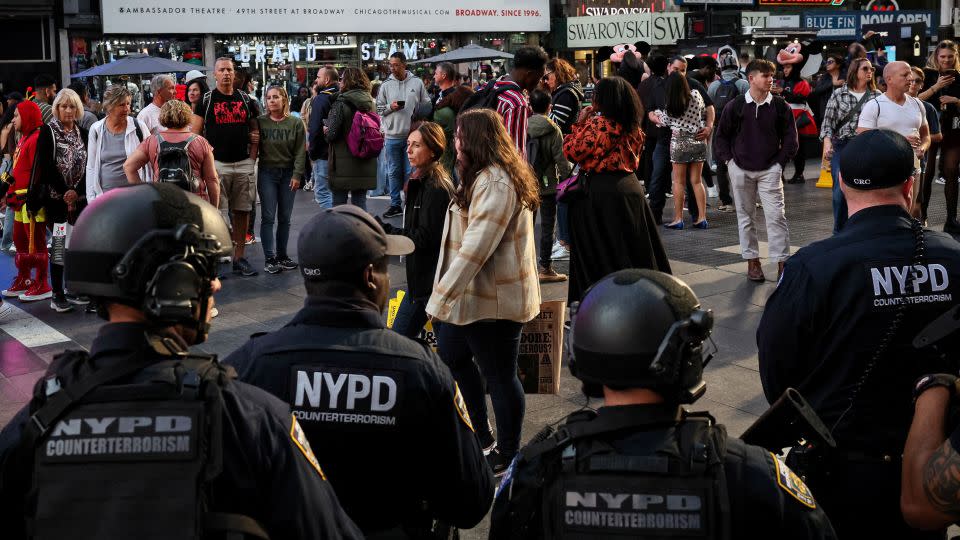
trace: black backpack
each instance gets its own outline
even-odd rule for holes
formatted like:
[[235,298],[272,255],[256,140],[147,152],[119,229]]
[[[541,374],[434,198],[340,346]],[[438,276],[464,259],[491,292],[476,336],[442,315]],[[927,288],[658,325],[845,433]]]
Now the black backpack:
[[717,113],[717,120],[718,120],[723,111],[725,106],[731,101],[742,94],[737,86],[737,80],[730,81],[720,80],[713,102]]
[[158,147],[158,177],[156,181],[171,183],[187,191],[195,193],[199,191],[200,183],[193,173],[188,151],[189,144],[196,139],[196,135],[192,134],[183,142],[175,143],[164,140],[161,133],[157,133]]
[[511,81],[507,81],[511,84],[502,85],[496,89],[497,80],[492,80],[484,88],[476,92],[469,97],[460,108],[460,113],[472,109],[486,108],[496,110],[500,95],[509,90],[520,90],[520,86]]

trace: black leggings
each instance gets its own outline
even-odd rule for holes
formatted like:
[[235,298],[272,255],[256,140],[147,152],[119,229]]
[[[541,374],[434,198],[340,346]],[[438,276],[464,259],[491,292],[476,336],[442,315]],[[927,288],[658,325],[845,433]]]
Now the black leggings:
[[941,173],[945,180],[944,192],[946,201],[947,221],[955,220],[957,216],[958,194],[958,184],[957,180],[960,172],[960,133],[946,135],[940,146],[940,152],[941,156],[940,167]]
[[937,159],[941,144],[937,142],[931,144],[926,154],[926,161],[924,173],[920,181],[921,183],[919,197],[919,201],[921,209],[921,221],[927,220],[929,202],[932,194],[932,187],[937,169]]

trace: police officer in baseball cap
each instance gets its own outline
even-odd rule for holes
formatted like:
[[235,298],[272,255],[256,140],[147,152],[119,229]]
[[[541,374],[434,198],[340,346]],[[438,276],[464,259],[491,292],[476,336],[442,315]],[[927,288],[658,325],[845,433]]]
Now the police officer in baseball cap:
[[914,168],[914,150],[903,136],[890,130],[871,130],[852,138],[839,157],[841,188],[847,201],[849,220],[836,235],[800,249],[787,261],[783,278],[767,302],[757,333],[760,372],[765,396],[772,404],[789,386],[798,390],[831,431],[837,449],[824,450],[809,470],[797,470],[805,476],[841,538],[943,538],[944,531],[920,531],[909,528],[900,511],[902,454],[912,415],[911,392],[914,381],[926,373],[957,373],[960,360],[955,354],[945,355],[940,351],[956,351],[960,343],[955,335],[932,346],[914,346],[914,339],[925,326],[955,305],[960,291],[960,245],[949,234],[928,230],[909,215],[917,172]]
[[448,369],[425,343],[414,341],[384,327],[382,315],[390,296],[389,257],[410,254],[415,246],[407,237],[388,235],[372,216],[350,204],[318,212],[302,229],[298,241],[298,255],[307,295],[304,307],[279,331],[256,336],[224,361],[238,370],[241,380],[254,384],[287,401],[317,450],[317,456],[348,513],[369,538],[445,538],[449,527],[472,528],[486,515],[493,498],[493,478],[480,447],[462,397]]
[[726,436],[726,430],[707,413],[690,413],[680,406],[697,400],[705,392],[703,343],[711,333],[713,318],[685,283],[667,274],[650,270],[629,269],[615,272],[590,287],[582,301],[571,306],[571,328],[568,334],[570,372],[583,382],[586,395],[604,398],[604,406],[595,412],[587,409],[569,415],[558,430],[545,429],[521,450],[499,486],[491,520],[490,539],[669,537],[677,535],[693,538],[835,538],[832,527],[809,490],[782,462],[765,450]]
[[98,199],[78,218],[66,257],[65,282],[70,291],[97,299],[100,315],[110,321],[99,330],[88,353],[71,350],[55,358],[34,389],[33,399],[0,433],[0,510],[6,538],[251,538],[359,538],[361,533],[341,508],[296,420],[284,403],[261,390],[232,380],[237,375],[210,356],[190,353],[189,347],[206,339],[214,295],[221,287],[216,277],[217,258],[230,253],[228,229],[214,206],[171,184],[146,184],[116,189]]

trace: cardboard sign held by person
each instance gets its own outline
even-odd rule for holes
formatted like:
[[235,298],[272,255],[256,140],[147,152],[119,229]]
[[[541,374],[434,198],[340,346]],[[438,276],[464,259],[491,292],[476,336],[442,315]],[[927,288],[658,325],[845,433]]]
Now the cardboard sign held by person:
[[565,301],[549,301],[542,303],[540,313],[532,320],[526,323],[522,329],[518,363],[518,374],[525,393],[532,394],[558,394],[559,389],[563,340],[563,325],[566,305]]
[[[389,300],[386,327],[392,328],[396,318],[399,308],[406,293],[404,290],[398,290],[397,295]],[[427,320],[423,328],[417,338],[426,343],[432,348],[434,352],[438,352],[437,338],[431,320]]]

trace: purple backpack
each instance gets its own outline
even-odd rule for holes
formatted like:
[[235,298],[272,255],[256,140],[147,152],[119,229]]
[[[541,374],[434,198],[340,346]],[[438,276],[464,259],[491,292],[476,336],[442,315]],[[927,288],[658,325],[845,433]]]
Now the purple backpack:
[[373,110],[367,111],[355,110],[350,130],[347,135],[347,148],[354,157],[361,159],[368,159],[378,156],[384,145],[384,138],[380,128],[380,117]]

